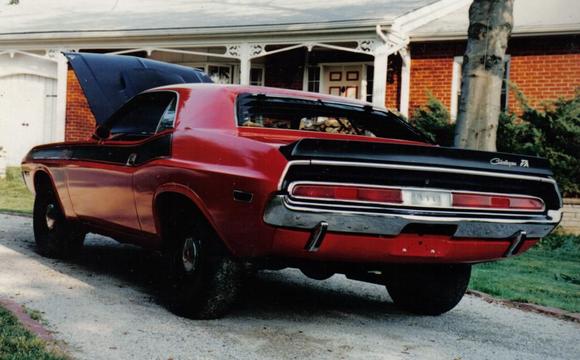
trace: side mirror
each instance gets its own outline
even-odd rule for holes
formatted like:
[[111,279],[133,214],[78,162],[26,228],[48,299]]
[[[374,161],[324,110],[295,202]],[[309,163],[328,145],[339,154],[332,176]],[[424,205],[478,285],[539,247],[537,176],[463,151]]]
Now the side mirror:
[[93,133],[93,138],[97,140],[103,140],[109,138],[110,134],[110,129],[107,128],[107,127],[100,125],[98,125],[95,130],[94,135]]

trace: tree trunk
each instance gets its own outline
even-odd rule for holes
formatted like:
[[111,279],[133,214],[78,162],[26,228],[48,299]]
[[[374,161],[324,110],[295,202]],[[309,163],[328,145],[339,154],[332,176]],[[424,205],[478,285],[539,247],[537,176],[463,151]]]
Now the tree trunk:
[[474,0],[469,10],[469,26],[467,48],[463,58],[461,95],[454,142],[456,147],[492,151],[496,151],[496,135],[500,110],[501,91],[504,72],[504,59],[508,41],[513,25],[513,0]]

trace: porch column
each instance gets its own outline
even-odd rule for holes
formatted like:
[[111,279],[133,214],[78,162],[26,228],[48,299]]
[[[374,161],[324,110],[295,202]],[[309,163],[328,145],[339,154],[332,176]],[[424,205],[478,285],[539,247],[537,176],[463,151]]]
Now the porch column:
[[400,50],[400,54],[402,58],[401,81],[400,106],[399,106],[401,114],[408,118],[409,107],[410,87],[410,79],[411,57],[409,49]]
[[70,51],[70,49],[51,49],[47,51],[47,57],[54,59],[57,63],[57,77],[56,92],[57,96],[54,123],[51,130],[52,137],[50,141],[65,141],[66,111],[67,84],[68,62],[66,58],[62,53],[62,51]]
[[250,49],[249,44],[243,43],[240,47],[240,85],[250,85],[250,72],[251,68]]
[[373,88],[373,105],[383,107],[385,107],[386,97],[387,65],[388,67],[388,53],[386,44],[381,44],[375,49],[374,54],[374,65]]

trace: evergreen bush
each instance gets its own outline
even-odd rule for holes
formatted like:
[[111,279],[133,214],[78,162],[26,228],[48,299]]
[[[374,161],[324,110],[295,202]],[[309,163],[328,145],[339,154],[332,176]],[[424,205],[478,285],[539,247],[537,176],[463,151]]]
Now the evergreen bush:
[[[549,161],[551,168],[564,196],[575,197],[580,196],[580,90],[572,99],[559,99],[555,101],[545,102],[537,108],[531,106],[519,90],[515,89],[523,113],[518,116],[513,113],[504,113],[500,115],[497,138],[497,151],[545,157]],[[430,94],[428,103],[415,111],[411,119],[415,126],[436,143],[443,146],[453,146],[454,124],[450,123],[449,113],[441,102]]]

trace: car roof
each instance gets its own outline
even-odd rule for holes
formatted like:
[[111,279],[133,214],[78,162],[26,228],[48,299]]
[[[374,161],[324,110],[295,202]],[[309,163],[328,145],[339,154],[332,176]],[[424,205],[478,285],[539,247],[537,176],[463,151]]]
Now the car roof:
[[272,96],[291,97],[325,101],[356,105],[358,106],[373,105],[366,102],[354,99],[320,93],[316,93],[304,91],[271,87],[257,86],[236,85],[201,83],[189,83],[187,84],[179,84],[163,86],[148,90],[149,91],[174,90],[180,89],[187,90],[195,90],[223,92],[228,92],[235,95],[244,93],[263,94]]

